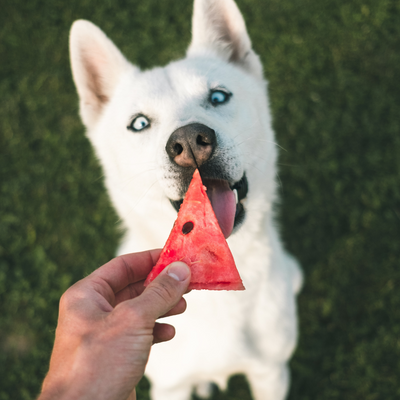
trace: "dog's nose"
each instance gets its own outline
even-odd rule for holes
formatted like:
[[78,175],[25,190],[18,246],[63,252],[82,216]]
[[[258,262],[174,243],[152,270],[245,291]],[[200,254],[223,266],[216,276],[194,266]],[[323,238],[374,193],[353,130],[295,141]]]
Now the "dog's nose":
[[211,156],[216,146],[216,138],[215,131],[204,125],[199,123],[193,123],[179,128],[172,133],[166,145],[166,150],[171,160],[180,166],[185,167],[199,167],[207,161]]

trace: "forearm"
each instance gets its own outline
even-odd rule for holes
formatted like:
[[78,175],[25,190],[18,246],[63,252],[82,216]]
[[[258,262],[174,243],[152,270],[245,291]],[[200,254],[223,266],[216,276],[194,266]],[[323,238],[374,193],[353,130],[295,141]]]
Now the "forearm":
[[[43,383],[42,390],[38,400],[136,400],[135,394],[132,392],[142,376],[144,371],[144,367],[137,372],[125,365],[119,365],[116,359],[110,355],[110,351],[105,351],[101,358],[95,357],[81,357],[78,355],[72,360],[67,360],[63,357],[58,357],[50,363],[58,366],[53,369],[50,365],[50,369]],[[104,346],[110,350],[112,345]],[[79,350],[74,353],[79,353]]]
[[116,400],[136,400],[136,393],[134,389],[129,395],[126,390],[121,392],[121,388],[118,383],[113,384],[109,381],[105,380],[102,385],[94,381],[83,384],[79,381],[68,383],[63,380],[53,381],[47,381],[47,377],[43,385],[42,391],[37,400]]

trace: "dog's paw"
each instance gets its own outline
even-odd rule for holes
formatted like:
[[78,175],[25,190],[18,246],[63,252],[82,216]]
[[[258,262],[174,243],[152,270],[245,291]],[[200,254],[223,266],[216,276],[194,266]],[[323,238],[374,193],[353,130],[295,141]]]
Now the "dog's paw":
[[201,398],[205,399],[210,398],[213,393],[213,386],[214,386],[212,382],[201,382],[196,386],[195,391],[196,395]]

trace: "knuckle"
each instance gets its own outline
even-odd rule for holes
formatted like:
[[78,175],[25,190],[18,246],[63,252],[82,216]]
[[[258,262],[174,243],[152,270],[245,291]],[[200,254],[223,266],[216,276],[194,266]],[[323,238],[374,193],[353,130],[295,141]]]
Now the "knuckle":
[[61,310],[68,309],[70,306],[72,302],[73,297],[72,294],[72,288],[70,288],[65,292],[63,293],[60,299],[59,306]]
[[69,310],[76,307],[76,304],[86,297],[86,292],[82,289],[78,283],[69,288],[66,292],[64,292],[60,299],[60,303],[59,304],[60,310]]

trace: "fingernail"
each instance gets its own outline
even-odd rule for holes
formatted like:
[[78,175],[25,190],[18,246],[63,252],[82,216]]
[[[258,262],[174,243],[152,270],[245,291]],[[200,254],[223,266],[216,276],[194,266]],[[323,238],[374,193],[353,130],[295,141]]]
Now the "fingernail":
[[187,279],[190,273],[189,267],[186,264],[182,262],[174,262],[167,267],[167,274],[177,281],[183,281]]

